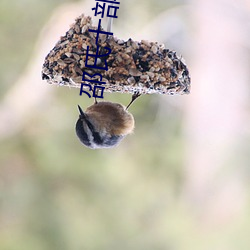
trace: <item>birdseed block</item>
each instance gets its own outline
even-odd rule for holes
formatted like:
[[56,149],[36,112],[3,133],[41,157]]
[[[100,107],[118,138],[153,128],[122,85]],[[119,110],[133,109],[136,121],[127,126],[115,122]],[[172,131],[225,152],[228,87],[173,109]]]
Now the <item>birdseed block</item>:
[[[139,42],[130,39],[127,41],[122,40],[110,35],[99,34],[98,45],[96,41],[97,32],[89,32],[89,29],[95,30],[98,28],[94,26],[93,27],[91,17],[83,15],[75,19],[75,23],[70,28],[64,36],[62,36],[55,46],[46,57],[42,70],[42,79],[47,81],[48,83],[62,86],[81,87],[84,72],[92,76],[97,73],[102,75],[102,81],[105,82],[105,92],[133,93],[138,92],[141,94],[151,94],[155,93],[162,94],[188,94],[190,91],[190,78],[188,69],[182,57],[177,55],[174,51],[164,48],[164,45],[160,45],[156,42],[151,42],[143,40]],[[103,67],[107,62],[108,70],[86,67],[87,46],[90,54],[95,54],[97,50],[97,44],[101,51],[107,47],[111,49],[111,53],[106,57],[101,57],[97,59],[97,65]],[[88,64],[94,64],[94,58],[88,57]],[[92,82],[84,81],[92,86],[96,84]],[[99,80],[99,77],[89,78],[94,79]]]

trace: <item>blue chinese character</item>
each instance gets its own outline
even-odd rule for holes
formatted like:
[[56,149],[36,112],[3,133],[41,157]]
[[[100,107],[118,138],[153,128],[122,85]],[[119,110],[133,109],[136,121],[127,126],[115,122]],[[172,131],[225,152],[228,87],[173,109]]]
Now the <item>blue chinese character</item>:
[[[95,83],[106,84],[106,82],[102,82],[102,75],[98,73],[96,73],[93,75],[87,74],[89,73],[84,72],[82,77],[82,81],[86,81]],[[92,78],[96,76],[99,76],[100,77],[100,81],[95,80],[85,79],[85,75],[90,76],[88,77]]]
[[96,40],[96,46],[98,44],[99,36],[99,34],[113,35],[113,33],[109,32],[102,31],[101,28],[101,19],[99,19],[98,28],[99,29],[95,30],[90,29],[87,31],[97,33]]
[[85,86],[89,87],[89,91],[92,91],[92,86],[89,84],[81,83],[80,94],[81,97],[82,93],[87,94],[90,99],[91,97],[91,96],[88,92],[83,90],[83,86]]
[[[118,18],[117,14],[116,16],[117,11],[119,8],[120,7],[114,6],[108,6],[107,17],[116,18]],[[113,11],[110,12],[111,9],[114,9],[114,13]],[[110,14],[111,13],[113,14]]]
[[[101,14],[101,18],[105,17],[104,16],[105,9],[106,3],[103,4],[103,6],[97,2],[96,5],[96,7],[91,9],[94,10],[95,10],[95,14],[94,15],[96,16],[100,14]],[[98,13],[98,9],[100,6],[101,11],[99,12]]]
[[[96,6],[95,8],[92,8],[92,10],[95,10],[95,16],[99,15],[100,14],[101,14],[101,18],[105,17],[104,16],[104,15],[106,4],[106,3],[110,4],[108,6],[107,14],[107,17],[116,18],[118,18],[117,14],[116,16],[117,10],[120,8],[116,6],[111,5],[114,4],[120,4],[120,2],[113,1],[99,0],[95,0],[97,1]],[[98,2],[104,2],[103,5],[102,5]],[[102,9],[98,12],[98,8]],[[110,11],[113,9],[114,10],[114,14],[113,11]]]
[[[87,46],[86,59],[85,63],[85,67],[100,69],[102,69],[107,71],[108,69],[108,67],[106,59],[104,59],[105,67],[97,66],[97,59],[102,57],[106,57],[111,53],[111,49],[107,47],[104,47],[104,48],[109,51],[105,54],[100,55],[98,54],[100,46],[97,45],[97,47],[96,54],[89,54],[89,46]],[[89,57],[93,57],[95,58],[94,63],[94,65],[89,65],[87,62]]]
[[[87,74],[89,73],[84,72],[83,74],[82,81],[86,81],[101,85],[102,84],[106,84],[106,82],[103,82],[102,79],[102,75],[98,73],[97,73],[93,75]],[[98,98],[103,98],[103,95],[105,87],[101,86],[99,86],[95,85],[93,89],[93,97]],[[81,97],[82,93],[84,93],[88,95],[89,98],[91,98],[91,96],[88,92],[83,90],[84,85],[85,86],[89,87],[89,91],[92,91],[92,86],[89,84],[81,83],[80,94]],[[100,81],[87,79],[86,80],[85,75],[87,75],[91,78],[96,77],[94,76],[98,76],[100,77]],[[100,95],[99,94],[99,90],[101,90]]]
[[[103,95],[105,87],[101,86],[96,86],[95,84],[93,91],[93,97],[96,98],[104,98]],[[101,90],[101,92],[98,91]],[[100,92],[100,96],[99,94]]]

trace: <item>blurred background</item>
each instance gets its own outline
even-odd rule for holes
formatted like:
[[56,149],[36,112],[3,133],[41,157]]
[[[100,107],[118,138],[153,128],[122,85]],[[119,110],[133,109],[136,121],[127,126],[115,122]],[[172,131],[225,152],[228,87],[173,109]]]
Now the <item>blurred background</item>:
[[[45,0],[1,0],[0,5],[0,206],[0,250],[109,250],[114,249],[129,250],[250,250],[250,108],[250,0],[155,0],[121,1],[118,17],[114,22],[113,33],[119,38],[126,39],[158,41],[184,57],[189,68],[192,80],[191,94],[187,96],[171,96],[149,95],[140,97],[130,109],[136,119],[136,128],[134,134],[127,137],[116,149],[91,150],[82,146],[75,135],[74,126],[78,117],[77,104],[87,108],[94,100],[79,96],[79,90],[49,85],[41,79],[41,70],[44,58],[78,15],[84,13],[93,16],[91,9],[95,6],[95,1]],[[105,94],[105,99],[126,105],[132,96],[124,94]]]

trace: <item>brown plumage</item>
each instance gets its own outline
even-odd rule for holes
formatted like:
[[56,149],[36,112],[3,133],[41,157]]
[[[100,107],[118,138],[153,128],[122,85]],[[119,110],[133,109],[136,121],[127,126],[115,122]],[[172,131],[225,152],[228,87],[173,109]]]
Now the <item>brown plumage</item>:
[[104,130],[108,133],[112,135],[126,135],[132,133],[134,128],[134,120],[133,116],[129,113],[123,105],[116,103],[109,102],[105,101],[106,102],[101,102],[94,104],[86,109],[85,113],[96,129],[98,131],[103,132]]
[[[76,124],[76,133],[79,139],[83,145],[92,149],[103,148],[110,148],[115,146],[119,144],[122,139],[127,135],[133,132],[134,126],[134,118],[127,110],[123,105],[117,103],[107,102],[100,102],[94,104],[86,109],[85,113],[78,104],[78,107],[80,114]],[[131,103],[129,105],[139,96],[139,94],[135,94],[132,99]]]

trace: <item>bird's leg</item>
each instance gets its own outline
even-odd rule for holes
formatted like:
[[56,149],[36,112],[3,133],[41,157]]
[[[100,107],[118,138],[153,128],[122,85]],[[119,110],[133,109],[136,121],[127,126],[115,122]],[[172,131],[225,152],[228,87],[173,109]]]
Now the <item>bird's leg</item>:
[[138,92],[140,91],[138,91],[136,92],[132,95],[132,99],[131,102],[127,105],[126,110],[128,110],[128,109],[135,100],[140,96],[142,95]]
[[[97,101],[96,94],[94,98],[95,99],[94,104],[95,104],[99,103]],[[97,96],[99,93],[99,89],[97,89]],[[94,94],[94,88],[92,91],[94,96],[95,92]],[[96,91],[96,90],[95,89],[95,91]]]

